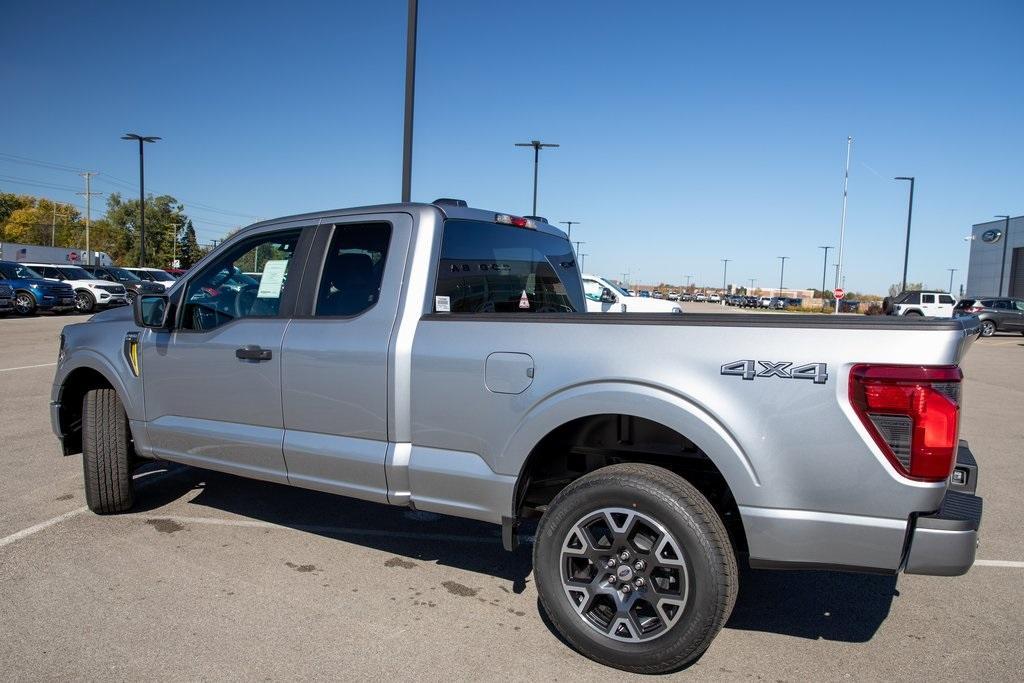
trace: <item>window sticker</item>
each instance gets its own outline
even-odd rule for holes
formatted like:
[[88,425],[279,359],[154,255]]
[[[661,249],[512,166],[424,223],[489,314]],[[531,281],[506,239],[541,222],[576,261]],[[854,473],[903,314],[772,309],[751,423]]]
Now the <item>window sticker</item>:
[[518,306],[521,309],[530,309],[530,303],[525,289],[524,289],[520,298]]
[[262,274],[257,294],[257,298],[279,298],[283,287],[288,261],[289,260],[268,260],[265,265]]
[[450,300],[450,296],[435,296],[435,312],[451,312]]

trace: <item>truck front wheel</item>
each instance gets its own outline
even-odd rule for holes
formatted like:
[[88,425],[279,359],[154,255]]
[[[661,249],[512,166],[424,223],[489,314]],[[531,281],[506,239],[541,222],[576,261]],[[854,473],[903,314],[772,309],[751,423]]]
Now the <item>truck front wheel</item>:
[[124,407],[115,390],[108,388],[90,390],[86,393],[83,404],[82,424],[83,434],[83,463],[86,499],[89,509],[98,514],[108,514],[126,511],[132,507],[134,498],[132,484],[130,431]]
[[691,663],[705,651],[731,614],[738,588],[737,565],[724,524],[706,498],[686,480],[663,468],[644,464],[623,464],[605,467],[577,479],[558,494],[539,523],[534,550],[534,571],[541,602],[554,625],[572,646],[595,661],[627,671],[650,674],[671,672]]

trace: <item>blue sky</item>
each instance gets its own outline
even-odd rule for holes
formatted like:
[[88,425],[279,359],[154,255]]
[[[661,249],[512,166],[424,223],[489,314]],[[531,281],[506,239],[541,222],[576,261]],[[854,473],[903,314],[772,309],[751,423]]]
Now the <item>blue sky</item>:
[[[917,176],[909,279],[944,287],[956,267],[955,286],[966,278],[969,227],[998,213],[1023,214],[1024,6],[1021,2],[748,3],[492,2],[421,0],[414,161],[413,200],[460,196],[476,206],[523,213],[530,212],[533,154],[512,144],[537,138],[562,144],[542,156],[539,213],[554,221],[574,219],[588,270],[614,276],[628,269],[645,282],[681,282],[688,273],[704,284],[721,284],[723,258],[730,258],[729,281],[776,286],[779,255],[787,255],[786,287],[821,284],[821,246],[838,244],[845,138],[854,135],[844,272],[848,289],[881,292],[901,276],[908,187],[891,176]],[[5,8],[0,34],[4,99],[0,153],[100,171],[93,189],[108,192],[135,186],[137,151],[118,137],[128,130],[165,138],[147,149],[147,187],[183,198],[205,241],[258,217],[398,200],[400,193],[405,1],[372,2],[188,2],[16,3]],[[81,203],[71,190],[33,186],[29,182],[77,188],[77,175],[0,158],[0,190],[36,193]]]

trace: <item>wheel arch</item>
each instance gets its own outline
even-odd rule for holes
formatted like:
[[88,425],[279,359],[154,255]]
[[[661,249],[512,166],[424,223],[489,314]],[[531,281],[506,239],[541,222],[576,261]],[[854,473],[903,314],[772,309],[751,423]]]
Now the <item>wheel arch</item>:
[[115,390],[123,405],[130,420],[143,420],[141,403],[135,400],[117,373],[104,358],[90,351],[82,351],[72,363],[59,369],[53,398],[58,411],[54,417],[55,429],[62,438],[64,454],[69,455],[82,452],[82,402],[87,392],[97,388],[111,388]]

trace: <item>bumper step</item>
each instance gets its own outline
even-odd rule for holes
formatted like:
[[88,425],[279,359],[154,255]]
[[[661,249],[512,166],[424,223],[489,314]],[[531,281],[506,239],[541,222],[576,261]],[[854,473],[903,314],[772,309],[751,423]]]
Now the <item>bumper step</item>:
[[974,563],[983,509],[983,499],[972,494],[951,489],[946,492],[939,511],[935,514],[917,517],[904,570],[908,574],[955,576],[965,574]]

